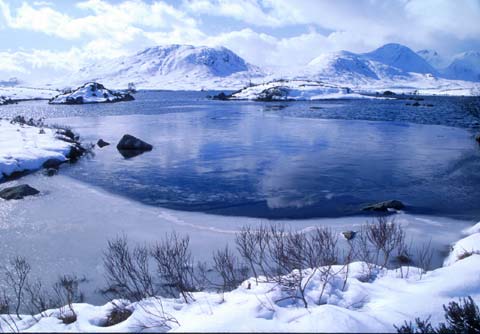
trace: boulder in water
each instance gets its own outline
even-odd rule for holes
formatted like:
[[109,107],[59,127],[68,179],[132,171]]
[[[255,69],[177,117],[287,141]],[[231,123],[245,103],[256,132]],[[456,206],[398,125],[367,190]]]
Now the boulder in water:
[[125,134],[122,138],[117,145],[117,149],[120,151],[121,150],[126,150],[145,151],[150,151],[154,148],[153,147],[152,145],[145,142],[140,139],[128,134]]
[[107,142],[102,139],[99,139],[97,143],[97,145],[101,148],[105,147],[106,146],[110,145],[111,144]]
[[26,184],[10,187],[5,188],[0,191],[0,198],[4,199],[5,200],[17,200],[22,199],[27,196],[31,196],[39,194],[38,190]]
[[403,209],[405,206],[401,201],[395,200],[388,200],[390,201],[386,201],[370,205],[363,208],[361,209],[364,211],[380,211],[385,212],[389,210],[387,209],[392,209],[399,210]]

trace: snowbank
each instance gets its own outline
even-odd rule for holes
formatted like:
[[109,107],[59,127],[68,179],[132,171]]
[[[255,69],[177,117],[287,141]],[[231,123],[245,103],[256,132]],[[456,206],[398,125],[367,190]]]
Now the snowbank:
[[107,103],[125,101],[129,101],[134,100],[133,96],[126,92],[114,91],[107,89],[102,85],[94,82],[90,82],[78,88],[72,92],[61,94],[53,98],[49,103],[52,104],[76,104],[99,103]]
[[41,130],[40,128],[16,123],[12,124],[9,120],[0,119],[0,180],[4,177],[10,175],[15,172],[40,169],[43,163],[49,159],[58,159],[62,161],[66,160],[72,146],[70,143],[60,140],[56,138],[56,130],[46,128]]
[[[394,325],[401,325],[406,320],[412,320],[417,317],[424,319],[431,316],[432,326],[444,321],[442,305],[462,297],[471,296],[478,305],[480,301],[480,287],[478,283],[478,277],[480,273],[480,255],[474,254],[449,265],[423,274],[420,269],[403,267],[395,270],[377,269],[372,281],[365,281],[367,265],[362,262],[350,263],[345,288],[346,267],[334,266],[333,271],[337,274],[325,285],[325,293],[321,299],[320,294],[324,282],[318,270],[313,276],[306,289],[306,297],[309,303],[308,310],[289,300],[278,302],[286,293],[274,283],[261,283],[257,285],[253,279],[248,280],[235,290],[222,294],[217,293],[199,292],[193,294],[195,301],[187,304],[178,299],[164,298],[152,298],[136,303],[113,302],[118,305],[123,305],[133,313],[127,320],[109,327],[102,327],[113,307],[112,302],[101,306],[78,304],[73,305],[78,317],[74,323],[66,325],[56,318],[59,314],[59,310],[46,311],[44,317],[37,316],[38,322],[32,321],[31,317],[26,316],[16,324],[21,331],[84,332],[135,332],[148,328],[153,331],[168,330],[187,332],[352,332],[395,332]],[[161,317],[167,315],[176,320],[167,323],[171,328],[166,328],[161,325]],[[463,243],[471,237],[478,238],[480,233],[476,232],[457,243]]]
[[468,235],[467,237],[462,239],[458,241],[453,245],[449,256],[445,259],[444,266],[449,266],[464,258],[466,258],[474,254],[480,255],[480,223],[478,223],[470,228],[465,230],[464,233]]
[[352,92],[349,88],[331,85],[320,82],[304,80],[290,80],[282,81],[273,81],[268,83],[247,87],[239,91],[232,94],[228,99],[239,100],[251,100],[266,101],[289,100],[309,100],[332,99],[344,99],[371,98],[366,96]]
[[48,89],[34,88],[14,86],[0,86],[0,106],[2,103],[2,98],[5,100],[11,99],[12,100],[24,100],[45,99],[49,99],[58,94],[57,90]]

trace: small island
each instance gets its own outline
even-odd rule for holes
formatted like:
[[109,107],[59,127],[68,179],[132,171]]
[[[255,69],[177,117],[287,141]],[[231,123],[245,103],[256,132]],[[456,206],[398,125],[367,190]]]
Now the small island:
[[49,102],[49,104],[79,104],[102,103],[110,103],[134,100],[134,97],[128,92],[110,90],[104,87],[102,84],[94,82],[89,82],[74,90],[63,93],[53,98]]
[[353,92],[350,88],[330,84],[318,81],[306,80],[275,80],[269,82],[255,85],[251,85],[244,88],[229,95],[222,93],[213,97],[214,99],[223,100],[243,100],[266,101],[285,101],[308,100],[341,99],[371,98],[372,97]]

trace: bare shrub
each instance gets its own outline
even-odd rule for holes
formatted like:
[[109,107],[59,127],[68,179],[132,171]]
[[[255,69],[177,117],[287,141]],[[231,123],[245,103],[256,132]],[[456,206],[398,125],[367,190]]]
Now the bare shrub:
[[107,327],[111,326],[116,325],[126,320],[131,316],[133,312],[123,303],[113,303],[113,307],[109,314],[108,315],[106,321],[102,325],[102,326]]
[[364,230],[369,241],[375,247],[376,253],[376,259],[375,263],[379,263],[379,254],[382,253],[383,257],[383,263],[380,265],[384,268],[386,267],[392,254],[395,250],[403,247],[405,243],[405,233],[402,227],[393,220],[388,221],[386,217],[382,216],[377,218],[377,222],[373,223],[367,224]]
[[431,245],[431,240],[432,242],[431,238],[427,243],[422,244],[419,248],[417,248],[416,254],[416,258],[417,266],[422,269],[420,276],[420,279],[430,268],[431,270],[431,264],[433,256],[433,251]]
[[268,244],[270,235],[266,226],[262,225],[256,230],[249,226],[244,226],[239,233],[236,233],[235,240],[237,250],[242,258],[247,263],[255,278],[256,283],[258,286],[258,281],[259,273],[267,276],[268,271],[265,265],[268,249]]
[[189,237],[180,237],[174,232],[165,237],[163,241],[157,244],[152,248],[151,253],[156,263],[157,269],[161,282],[161,286],[166,293],[174,297],[181,295],[186,303],[194,299],[191,292],[195,290],[194,269],[192,256],[189,247]]
[[79,303],[83,302],[84,298],[83,294],[78,287],[81,282],[75,275],[65,275],[60,277],[53,287],[53,290],[57,299],[57,304],[62,305],[59,310],[60,312],[59,319],[63,321],[63,323],[68,324],[75,322],[77,318],[77,315],[73,307],[73,303]]
[[49,309],[60,307],[60,305],[56,304],[49,291],[43,288],[43,284],[39,279],[33,283],[27,282],[25,289],[26,294],[27,306],[28,310],[32,316],[40,313],[40,317],[46,316],[45,311]]
[[259,275],[263,275],[263,281],[277,283],[286,295],[277,302],[287,299],[292,299],[301,301],[304,307],[308,307],[306,292],[309,284],[315,275],[320,275],[323,285],[320,300],[325,288],[333,276],[332,266],[338,262],[337,237],[329,228],[317,228],[310,233],[287,231],[283,226],[275,225],[268,226],[261,225],[256,231],[249,227],[245,227],[236,235],[236,244],[240,254],[255,276],[258,285]]
[[249,268],[244,264],[240,263],[238,257],[234,255],[227,245],[223,250],[219,250],[213,253],[213,259],[214,263],[213,267],[214,271],[219,275],[222,281],[220,285],[222,292],[230,291],[236,288],[244,281],[248,278]]
[[25,258],[21,257],[16,257],[11,259],[9,265],[5,269],[5,281],[12,291],[14,295],[13,305],[14,311],[18,319],[21,319],[19,312],[24,300],[25,287],[31,268]]
[[105,276],[107,283],[107,289],[103,292],[111,294],[119,298],[123,298],[134,301],[138,301],[155,295],[153,280],[149,267],[149,249],[145,246],[137,246],[131,251],[128,245],[127,239],[124,235],[108,242],[107,250],[104,253],[103,260],[105,271]]

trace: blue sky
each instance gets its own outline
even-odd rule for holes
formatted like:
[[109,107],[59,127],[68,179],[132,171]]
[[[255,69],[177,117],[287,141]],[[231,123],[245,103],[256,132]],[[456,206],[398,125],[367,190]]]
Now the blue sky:
[[322,53],[344,49],[356,52],[366,52],[389,42],[403,43],[415,50],[426,48],[435,49],[447,56],[469,50],[480,50],[480,0],[339,0],[333,1],[311,0],[180,0],[176,1],[130,0],[40,1],[0,0],[0,73],[14,74],[28,71],[32,68],[64,68],[79,67],[90,61],[129,54],[149,46],[172,43],[217,46],[222,45],[228,47],[250,62],[263,66],[302,65]]

